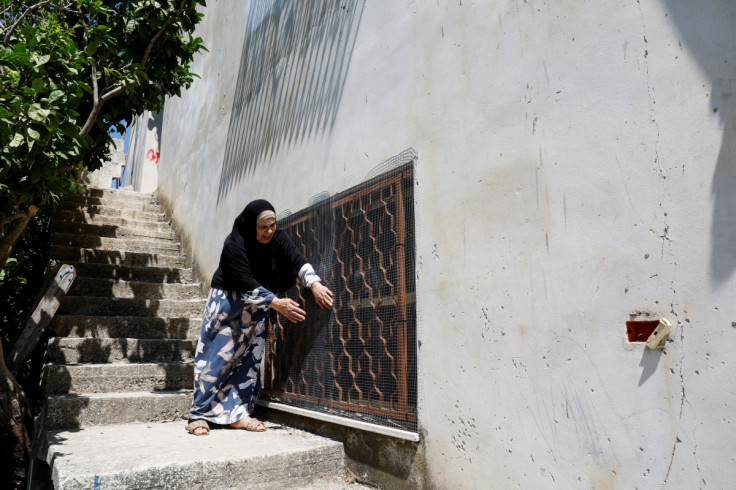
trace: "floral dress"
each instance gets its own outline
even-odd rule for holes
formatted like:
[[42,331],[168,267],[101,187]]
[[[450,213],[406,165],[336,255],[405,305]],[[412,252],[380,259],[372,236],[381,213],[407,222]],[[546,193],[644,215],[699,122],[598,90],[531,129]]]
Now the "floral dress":
[[[268,317],[271,302],[276,296],[265,288],[257,288],[251,291],[237,292],[212,288],[209,293],[196,350],[194,372],[194,393],[189,420],[203,419],[213,423],[225,425],[234,423],[253,413],[260,388],[260,368],[265,349]],[[299,272],[297,278],[300,285],[307,287],[319,279],[311,265],[306,263]]]
[[260,386],[260,368],[266,341],[268,311],[274,294],[262,288],[242,293],[212,288],[210,291],[195,355],[194,380],[194,395],[190,413],[190,420],[202,419],[218,424],[231,424],[253,413]]

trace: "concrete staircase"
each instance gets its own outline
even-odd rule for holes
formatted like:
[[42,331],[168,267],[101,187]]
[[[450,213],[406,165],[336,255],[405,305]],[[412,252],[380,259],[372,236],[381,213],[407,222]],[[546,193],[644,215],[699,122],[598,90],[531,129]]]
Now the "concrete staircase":
[[51,258],[75,266],[79,275],[49,327],[43,382],[47,401],[41,418],[43,430],[38,456],[49,464],[54,488],[252,488],[319,487],[318,481],[329,481],[329,488],[343,488],[344,455],[341,443],[287,427],[267,424],[270,430],[264,433],[216,429],[207,437],[187,435],[184,426],[191,398],[194,353],[205,301],[201,287],[192,281],[192,272],[154,195],[107,189],[88,189],[85,195],[69,198],[52,218]]

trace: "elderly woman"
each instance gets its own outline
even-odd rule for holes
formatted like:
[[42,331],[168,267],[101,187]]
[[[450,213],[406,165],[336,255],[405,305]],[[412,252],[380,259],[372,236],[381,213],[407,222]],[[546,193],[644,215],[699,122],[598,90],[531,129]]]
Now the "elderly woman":
[[187,430],[194,435],[209,435],[209,422],[252,431],[266,431],[262,422],[252,417],[260,387],[260,368],[265,346],[267,318],[271,307],[294,323],[304,320],[305,313],[294,300],[276,296],[292,287],[296,278],[302,286],[310,288],[317,304],[322,308],[332,308],[334,294],[324,286],[312,267],[298,250],[285,232],[276,229],[276,219],[273,206],[264,199],[250,202],[236,219],[231,232],[225,240],[218,268],[214,274],[195,355],[194,392]]

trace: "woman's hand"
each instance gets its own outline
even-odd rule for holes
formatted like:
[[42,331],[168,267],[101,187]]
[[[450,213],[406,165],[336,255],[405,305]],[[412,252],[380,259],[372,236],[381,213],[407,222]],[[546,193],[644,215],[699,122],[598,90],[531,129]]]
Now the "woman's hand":
[[288,298],[280,298],[276,297],[271,302],[271,307],[273,308],[287,318],[290,322],[302,322],[305,318],[305,311],[300,308],[298,303]]
[[318,280],[311,285],[311,290],[316,302],[321,308],[326,309],[331,309],[333,305],[333,294],[328,288],[321,284]]

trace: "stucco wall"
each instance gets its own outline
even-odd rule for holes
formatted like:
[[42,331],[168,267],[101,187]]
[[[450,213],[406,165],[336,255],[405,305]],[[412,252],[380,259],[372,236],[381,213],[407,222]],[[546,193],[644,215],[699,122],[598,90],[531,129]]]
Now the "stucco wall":
[[[730,1],[520,2],[407,2],[346,0],[341,18],[327,26],[313,26],[309,39],[321,49],[274,50],[281,57],[264,66],[253,57],[242,63],[244,41],[264,43],[263,8],[287,8],[292,2],[210,2],[200,32],[209,50],[193,67],[202,77],[181,97],[167,101],[163,124],[158,186],[204,277],[212,274],[233,219],[252,198],[267,197],[278,209],[297,209],[319,191],[337,192],[381,162],[411,146],[418,154],[415,195],[417,227],[417,297],[420,349],[419,421],[424,441],[427,486],[434,488],[538,488],[729,487],[736,480],[735,327],[736,159],[736,4]],[[663,353],[624,342],[625,321],[662,316],[676,324]],[[231,122],[250,117],[261,146],[233,156],[233,148],[248,143],[248,132],[234,140]],[[232,111],[239,86],[262,91]],[[264,83],[244,85],[244,70],[255,70]],[[308,69],[321,61],[334,63],[329,73]],[[240,157],[246,171],[222,173]]]
[[109,188],[113,186],[113,178],[120,178],[122,169],[125,162],[124,143],[123,139],[113,139],[114,146],[111,152],[110,160],[102,163],[102,167],[92,172],[86,173],[83,178],[86,184],[102,188]]
[[159,113],[153,113],[146,111],[136,119],[132,129],[129,156],[126,167],[124,184],[139,192],[152,192],[156,190],[158,185],[158,167],[160,156],[161,130],[163,115]]

